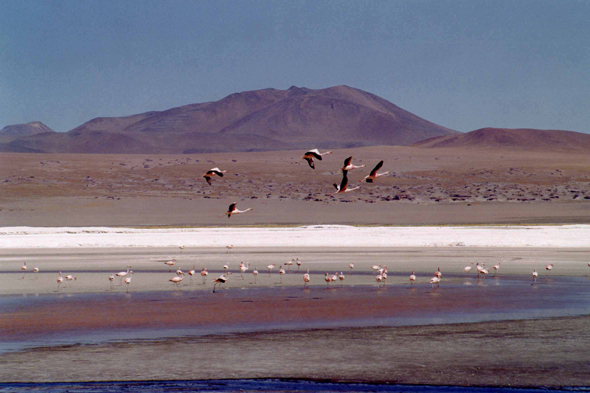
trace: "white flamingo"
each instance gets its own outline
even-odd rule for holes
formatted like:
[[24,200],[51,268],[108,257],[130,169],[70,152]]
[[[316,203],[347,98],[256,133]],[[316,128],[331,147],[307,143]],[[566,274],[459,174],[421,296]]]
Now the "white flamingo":
[[196,272],[195,265],[193,265],[193,269],[189,270],[188,273],[190,277],[190,284],[192,285],[193,276],[197,273]]
[[175,265],[176,261],[176,259],[170,259],[172,260],[163,261],[165,262],[163,263],[169,267],[169,272],[171,272],[171,267]]
[[469,265],[465,267],[464,267],[463,271],[467,273],[469,273],[472,269],[473,262],[471,262],[470,265]]
[[434,289],[435,284],[438,288],[440,285],[440,278],[436,276],[435,276],[430,279],[430,283]]
[[498,270],[499,270],[501,262],[497,263],[497,264],[493,266],[494,272],[494,278],[496,275]]
[[64,278],[62,277],[62,273],[60,270],[59,275],[57,279],[58,289],[58,293],[60,290],[60,286],[63,282],[64,284]]
[[330,277],[331,281],[332,282],[336,282],[338,279],[338,273],[336,272],[335,274]]
[[[38,273],[40,271],[39,267],[35,267],[33,270],[34,273]],[[35,277],[36,280],[38,278],[36,274]]]
[[217,168],[213,168],[206,172],[203,176],[209,185],[212,185],[211,178],[216,175],[220,177],[223,177],[225,172],[226,174],[227,172],[227,170],[223,170],[223,171],[216,167]]
[[284,263],[285,266],[287,266],[287,270],[289,270],[290,266],[292,266],[294,263],[294,259],[291,259],[291,260]]
[[180,290],[181,290],[180,286],[180,282],[183,280],[183,276],[176,276],[174,277],[169,279],[169,281],[176,285],[176,287]]
[[253,273],[254,279],[254,284],[256,284],[257,277],[258,275],[258,271],[256,267],[255,267],[252,273]]
[[380,274],[379,274],[375,277],[377,284],[378,282],[378,287],[379,287],[383,280],[383,276]]
[[116,276],[120,278],[120,285],[122,285],[123,281],[123,277],[124,277],[128,274],[129,274],[131,266],[128,265],[127,267],[127,271],[123,271],[116,273]]
[[533,284],[535,283],[538,276],[538,271],[537,273],[535,268],[532,274],[533,280]]
[[[306,160],[311,168],[315,169],[314,161],[313,160],[314,158],[321,161],[323,155],[327,155],[332,154],[332,151],[324,152],[325,153],[320,153],[318,149],[313,149],[308,151],[302,156],[302,160]],[[297,162],[298,164],[301,160]]]
[[206,277],[208,276],[208,272],[206,268],[204,267],[203,267],[200,273],[202,278],[203,278],[203,285],[206,285]]
[[214,280],[214,284],[215,282],[213,289],[213,293],[215,293],[215,289],[217,284],[221,284],[220,285],[226,282],[227,282],[227,277],[224,275],[222,275],[220,276]]
[[267,264],[267,269],[269,269],[269,276],[270,278],[271,274],[272,269],[273,269],[277,266],[274,264],[269,264],[268,266]]
[[352,263],[349,264],[349,265],[350,272],[351,276],[354,268],[354,264]]
[[239,268],[239,269],[241,272],[241,277],[243,281],[244,279],[244,273],[248,270],[250,263],[244,264],[244,262],[241,262]]
[[282,266],[282,264],[279,269],[280,281],[281,285],[282,283],[282,276],[286,273]]
[[25,263],[21,266],[21,270],[23,273],[22,279],[26,278],[25,277],[25,273],[27,269],[27,262],[23,262]]
[[109,277],[111,291],[113,288],[114,282],[114,278],[115,278],[114,274],[111,274]]
[[415,271],[412,271],[412,273],[409,277],[409,278],[411,285],[416,281]]
[[340,280],[341,286],[341,288],[345,279],[345,277],[343,273],[344,272],[340,272],[339,276],[338,274],[339,281]]
[[232,214],[239,214],[247,212],[253,210],[252,208],[248,208],[245,210],[239,210],[236,208],[237,202],[235,202],[231,204],[230,205],[227,212],[225,214],[230,218]]
[[381,265],[374,265],[372,266],[371,267],[372,270],[377,270],[381,269]]
[[226,246],[227,250],[226,254],[227,253],[229,253],[229,251],[234,247],[233,244],[228,245]]
[[327,284],[327,286],[328,288],[331,281],[331,278],[326,271],[325,276],[325,280]]
[[304,285],[307,287],[309,282],[310,282],[309,268],[308,270],[307,268],[307,271],[303,276]]
[[548,272],[547,275],[548,277],[548,273],[552,270],[554,265],[553,264],[549,264],[545,266],[545,268],[547,271]]
[[364,165],[356,166],[352,164],[352,155],[344,160],[344,166],[340,169],[343,171],[348,171],[360,168],[364,168],[366,166]]
[[362,182],[364,179],[367,183],[371,183],[377,178],[389,174],[390,172],[377,173],[377,172],[383,165],[383,161],[380,161],[370,173],[369,175],[365,176],[366,177],[358,182]]
[[131,282],[133,273],[133,271],[129,271],[129,277],[126,277],[124,281],[126,285],[126,291],[128,294],[129,290],[129,286]]
[[439,266],[437,272],[434,273],[434,276],[440,279],[441,277],[442,279],[442,273],[440,272],[440,268]]

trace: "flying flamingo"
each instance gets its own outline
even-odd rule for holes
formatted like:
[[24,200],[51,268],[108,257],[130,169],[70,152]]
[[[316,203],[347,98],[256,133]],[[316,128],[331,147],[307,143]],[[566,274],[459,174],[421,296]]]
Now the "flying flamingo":
[[122,271],[115,274],[117,275],[115,276],[120,277],[120,285],[122,285],[123,279],[123,277],[127,275],[130,271],[131,266],[128,265],[127,267],[127,271]]
[[409,278],[411,285],[416,281],[415,271],[412,271],[412,273],[409,277]]
[[227,172],[227,170],[223,170],[223,171],[216,167],[217,168],[213,168],[206,172],[203,176],[209,185],[212,185],[211,178],[216,175],[220,177],[223,177],[225,172],[226,174]]
[[307,272],[303,275],[303,279],[305,287],[307,287],[309,282],[310,282],[309,268],[308,270],[307,268]]
[[208,276],[208,272],[206,268],[204,267],[203,266],[201,273],[200,273],[203,279],[203,285],[206,285],[206,277]]
[[236,208],[237,202],[235,202],[231,204],[230,205],[227,212],[225,213],[228,217],[228,219],[230,218],[232,214],[239,214],[247,212],[253,210],[252,208],[248,208],[245,210],[239,210]]
[[227,277],[224,275],[222,275],[220,276],[214,280],[215,283],[213,289],[213,293],[215,293],[215,289],[217,284],[221,284],[220,285],[226,282],[227,282]]
[[126,291],[128,294],[129,290],[129,286],[131,282],[133,273],[133,271],[129,271],[129,277],[126,277],[124,281],[126,285]]
[[21,270],[23,273],[22,279],[26,278],[25,277],[25,273],[27,269],[27,262],[23,262],[25,263],[21,266]]
[[302,160],[306,160],[311,168],[315,170],[315,167],[313,159],[316,158],[316,159],[321,161],[323,155],[327,155],[332,154],[332,151],[324,152],[325,153],[320,153],[318,149],[313,149],[308,151],[302,156]]
[[58,289],[58,293],[60,290],[60,285],[64,282],[64,278],[62,277],[62,273],[60,270],[59,275],[57,279]]
[[344,162],[344,166],[341,168],[342,172],[351,170],[365,167],[365,165],[356,166],[351,163],[353,157],[351,156],[347,158],[346,158]]
[[380,161],[370,173],[369,175],[365,176],[366,177],[358,182],[362,182],[364,179],[367,183],[371,183],[378,177],[384,176],[390,173],[390,172],[377,173],[377,172],[383,165],[383,161]]
[[362,187],[358,186],[352,188],[348,188],[348,184],[347,171],[343,171],[343,177],[340,185],[339,185],[335,183],[332,185],[338,190],[334,193],[329,195],[331,195],[349,192],[354,191]]
[[274,269],[276,265],[274,264],[269,264],[268,266],[267,264],[267,269],[269,269],[269,277],[271,276],[271,272],[273,268]]

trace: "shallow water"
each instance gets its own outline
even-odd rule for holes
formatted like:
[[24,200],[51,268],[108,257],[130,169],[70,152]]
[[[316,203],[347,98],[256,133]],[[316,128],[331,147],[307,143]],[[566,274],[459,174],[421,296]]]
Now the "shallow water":
[[[0,384],[0,389],[6,392],[52,392],[56,393],[91,392],[132,392],[139,391],[153,393],[193,391],[206,392],[299,392],[331,393],[336,392],[381,392],[400,393],[404,392],[443,393],[528,393],[547,392],[547,389],[484,387],[435,386],[415,385],[337,383],[294,380],[252,380],[245,379],[241,380],[178,381],[112,382],[78,383],[13,384]],[[560,389],[551,389],[551,391],[578,392],[589,390],[582,388],[564,388]]]

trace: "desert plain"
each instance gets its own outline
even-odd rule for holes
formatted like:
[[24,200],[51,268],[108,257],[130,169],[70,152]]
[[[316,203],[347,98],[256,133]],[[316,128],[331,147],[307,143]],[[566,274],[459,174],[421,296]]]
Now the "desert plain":
[[[336,150],[310,169],[298,151],[172,155],[92,155],[0,154],[0,224],[3,239],[0,260],[2,331],[3,351],[0,355],[0,382],[116,381],[257,378],[289,378],[327,381],[472,386],[566,387],[590,385],[588,341],[590,249],[578,237],[576,245],[493,245],[494,230],[513,231],[515,239],[534,229],[575,224],[570,234],[583,237],[590,221],[590,155],[579,152],[501,149],[429,149],[413,147],[371,147]],[[291,228],[302,226],[316,227],[322,240],[314,247],[277,247],[272,243],[253,246],[237,237],[205,247],[192,246],[185,235],[165,247],[145,245],[56,245],[46,240],[61,228],[125,227],[137,230],[200,229],[199,236],[206,239],[208,230]],[[474,247],[455,236],[446,243],[422,247],[400,245],[362,246],[362,240],[334,247],[329,236],[321,237],[321,228],[397,227],[400,231],[453,226],[474,230],[491,240],[490,247]],[[180,288],[167,281],[175,274],[161,262],[174,258],[183,270],[209,268],[207,279],[185,277]],[[349,193],[332,195],[341,178],[340,167],[349,155],[360,168],[349,172],[350,186],[362,187]],[[129,286],[108,283],[107,276],[133,265],[133,281]],[[389,173],[371,184],[359,182],[380,159]],[[212,280],[224,272],[223,263],[233,271],[227,284],[214,294]],[[15,233],[38,242],[36,246],[16,248],[7,243]],[[385,285],[377,284],[371,265],[387,265],[389,276]],[[462,270],[472,263],[484,263],[491,271],[486,278]],[[214,166],[229,172],[207,184],[201,175]],[[279,277],[278,265],[297,257],[303,263]],[[231,202],[253,211],[228,218],[224,213]],[[55,280],[61,270],[78,277],[59,290]],[[344,272],[345,281],[326,285],[323,273]],[[439,287],[428,283],[437,267],[444,273]],[[251,263],[243,281],[237,268],[240,260]],[[305,288],[301,276],[309,268],[313,279]],[[26,227],[44,227],[48,231],[35,235]],[[414,285],[407,280],[412,270],[420,277]],[[269,276],[265,266],[271,263],[278,266]],[[29,267],[25,276],[19,269],[25,260]],[[251,272],[255,266],[260,272],[255,283]],[[540,273],[536,282],[531,279],[533,268]],[[29,270],[39,264],[38,277]],[[550,273],[544,269],[549,263],[556,267]],[[497,274],[490,268],[501,261]]]

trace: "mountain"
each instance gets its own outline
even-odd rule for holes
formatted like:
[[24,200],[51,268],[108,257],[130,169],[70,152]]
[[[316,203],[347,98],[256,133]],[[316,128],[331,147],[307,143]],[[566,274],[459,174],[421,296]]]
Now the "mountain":
[[0,143],[7,143],[18,138],[42,133],[55,133],[55,131],[48,127],[43,123],[38,121],[28,123],[24,124],[10,125],[3,128],[0,132]]
[[96,118],[64,134],[54,135],[38,135],[20,138],[9,143],[8,148],[42,152],[95,153],[189,153],[251,151],[321,148],[344,148],[379,145],[407,145],[427,138],[444,135],[456,135],[458,132],[427,121],[373,94],[346,86],[339,86],[316,90],[292,86],[289,90],[266,89],[232,94],[218,101],[192,104],[163,111],[155,111],[123,117]]
[[501,149],[547,151],[575,151],[586,152],[590,151],[590,135],[578,132],[557,130],[484,128],[483,128],[463,134],[442,136],[427,139],[413,144],[414,147],[431,148],[454,148],[459,147],[463,148],[484,149]]

